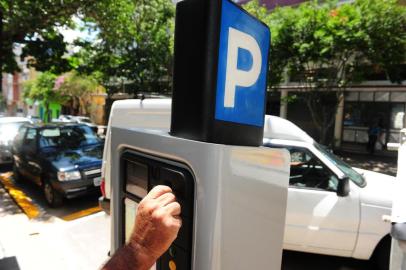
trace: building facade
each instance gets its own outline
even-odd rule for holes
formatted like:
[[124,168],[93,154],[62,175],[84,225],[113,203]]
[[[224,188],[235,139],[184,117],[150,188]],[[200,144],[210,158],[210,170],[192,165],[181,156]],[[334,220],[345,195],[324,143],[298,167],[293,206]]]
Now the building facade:
[[[366,152],[366,148],[369,138],[369,129],[374,125],[379,125],[381,131],[374,149],[382,154],[391,154],[385,150],[388,143],[399,142],[400,129],[406,128],[406,119],[405,115],[406,109],[406,81],[400,84],[394,84],[387,81],[368,81],[361,84],[351,87],[346,90],[337,110],[335,118],[334,128],[330,130],[330,146],[343,150],[359,152]],[[267,109],[269,113],[283,117],[295,123],[317,140],[319,135],[306,105],[300,98],[303,92],[298,91],[298,85],[294,83],[288,83],[280,87],[277,94],[273,93],[269,100]],[[300,97],[291,102],[285,102],[292,96]]]
[[14,49],[17,64],[20,69],[20,72],[15,72],[12,74],[2,73],[2,94],[4,102],[5,108],[2,108],[4,113],[11,116],[17,115],[18,116],[22,116],[27,114],[27,109],[24,102],[23,95],[23,84],[24,82],[33,78],[36,76],[36,72],[33,68],[28,68],[26,58],[22,61],[20,58],[22,51],[22,46],[17,44]]

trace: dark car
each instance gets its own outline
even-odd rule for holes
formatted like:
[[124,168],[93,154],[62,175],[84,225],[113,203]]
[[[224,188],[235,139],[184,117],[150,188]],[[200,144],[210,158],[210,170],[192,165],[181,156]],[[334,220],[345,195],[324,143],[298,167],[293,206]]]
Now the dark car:
[[101,168],[102,160],[103,142],[91,128],[86,125],[81,124],[63,123],[52,123],[37,125],[27,124],[21,127],[14,141],[13,152],[14,164],[13,169],[15,181],[30,180],[42,188],[47,202],[51,207],[56,207],[61,205],[64,197],[68,198],[72,198],[95,191],[99,191],[99,187],[101,180]]

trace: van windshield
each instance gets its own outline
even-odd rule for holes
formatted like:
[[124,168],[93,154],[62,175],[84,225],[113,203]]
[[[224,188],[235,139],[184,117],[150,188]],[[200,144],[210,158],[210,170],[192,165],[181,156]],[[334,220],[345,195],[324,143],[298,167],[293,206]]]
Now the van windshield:
[[332,153],[328,151],[321,145],[315,142],[314,146],[328,159],[335,165],[344,173],[356,184],[361,187],[365,187],[366,186],[366,182],[364,178],[361,174],[357,172],[349,165],[343,161],[338,157]]

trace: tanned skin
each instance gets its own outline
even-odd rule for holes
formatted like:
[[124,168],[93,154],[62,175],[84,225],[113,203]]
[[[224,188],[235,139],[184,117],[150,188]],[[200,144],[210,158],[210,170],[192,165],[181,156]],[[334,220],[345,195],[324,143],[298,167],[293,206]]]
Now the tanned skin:
[[131,235],[129,242],[119,249],[105,265],[102,269],[105,270],[147,270],[151,268],[156,261],[170,246],[176,238],[182,222],[179,216],[181,212],[181,208],[170,188],[166,186],[155,186],[140,203],[137,209],[135,224],[134,229]]

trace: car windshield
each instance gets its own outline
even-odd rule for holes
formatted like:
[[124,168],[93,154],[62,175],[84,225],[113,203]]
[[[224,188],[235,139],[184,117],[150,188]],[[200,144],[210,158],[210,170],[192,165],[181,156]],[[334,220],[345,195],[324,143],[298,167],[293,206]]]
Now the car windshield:
[[361,187],[363,187],[367,184],[363,176],[357,172],[349,165],[343,161],[338,157],[329,151],[319,144],[315,143],[315,147],[328,159],[334,164],[344,173],[356,184]]
[[94,144],[102,142],[101,141],[93,130],[87,126],[66,126],[68,127],[45,128],[40,131],[40,136],[39,143],[41,148],[49,147],[66,148],[80,148],[78,147]]
[[12,122],[8,123],[0,123],[0,140],[6,140],[4,141],[12,140],[15,136],[17,134],[18,130],[23,123],[24,125],[24,122]]

